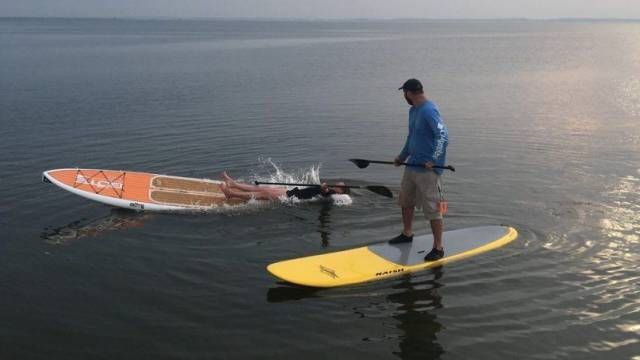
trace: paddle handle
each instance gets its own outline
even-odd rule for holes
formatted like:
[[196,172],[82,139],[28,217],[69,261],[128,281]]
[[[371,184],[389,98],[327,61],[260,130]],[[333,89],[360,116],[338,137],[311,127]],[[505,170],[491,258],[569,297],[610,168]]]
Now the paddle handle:
[[[259,185],[263,184],[270,185],[294,186],[301,186],[316,187],[320,187],[323,185],[319,184],[315,184],[295,183],[271,182],[268,182],[254,181],[255,185]],[[329,184],[325,186],[331,187],[350,188],[361,188],[360,186],[350,185],[333,185]]]
[[[447,166],[436,165],[432,165],[432,168],[447,169],[452,171],[456,171],[454,167],[449,165]],[[371,163],[386,164],[394,164],[395,166],[395,163],[391,161],[384,161],[370,160],[366,160]],[[403,162],[399,164],[407,166],[424,168],[424,165],[411,164]]]

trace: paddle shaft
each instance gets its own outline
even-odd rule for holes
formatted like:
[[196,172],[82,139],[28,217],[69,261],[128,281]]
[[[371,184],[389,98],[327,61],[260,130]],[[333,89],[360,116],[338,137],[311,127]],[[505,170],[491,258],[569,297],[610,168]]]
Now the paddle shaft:
[[[323,185],[319,184],[315,184],[295,183],[291,183],[271,182],[267,182],[255,181],[254,183],[257,185],[265,184],[268,185],[272,185],[293,186],[301,186],[316,187],[320,187]],[[349,185],[333,185],[329,184],[325,186],[331,187],[352,188],[362,188],[361,186]]]
[[[390,189],[384,186],[374,185],[363,186],[347,185],[325,185],[329,187],[350,188],[365,189],[386,197],[392,198],[393,194]],[[323,185],[315,184],[294,183],[272,182],[264,182],[256,181],[254,182],[256,185],[265,184],[273,185],[296,186],[320,187]]]
[[[385,161],[369,160],[365,160],[370,163],[385,164],[390,164],[395,165],[395,163],[391,161]],[[425,166],[423,165],[404,163],[404,162],[399,164],[400,165],[415,167],[425,168]],[[451,170],[451,166],[432,165],[432,168],[447,169]]]

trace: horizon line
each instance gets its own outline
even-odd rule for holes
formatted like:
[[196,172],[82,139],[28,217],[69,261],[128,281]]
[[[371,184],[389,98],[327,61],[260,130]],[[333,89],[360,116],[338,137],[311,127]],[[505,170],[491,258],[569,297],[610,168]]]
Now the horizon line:
[[83,19],[88,20],[92,19],[99,20],[172,20],[195,21],[217,20],[218,21],[307,21],[311,22],[316,21],[320,22],[325,21],[329,22],[334,21],[385,21],[389,22],[396,21],[511,21],[515,20],[524,21],[601,21],[624,22],[635,22],[640,21],[640,18],[598,17],[600,18],[588,17],[494,17],[459,18],[453,17],[431,18],[426,17],[422,18],[408,17],[384,18],[332,17],[320,17],[316,18],[302,17],[211,17],[201,16],[185,17],[163,16],[0,16],[0,19],[62,19],[79,20]]

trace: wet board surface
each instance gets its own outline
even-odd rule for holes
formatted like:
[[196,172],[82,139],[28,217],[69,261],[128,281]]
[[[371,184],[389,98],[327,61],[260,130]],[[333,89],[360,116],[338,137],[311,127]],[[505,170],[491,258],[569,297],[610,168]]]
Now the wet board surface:
[[270,264],[266,269],[272,274],[281,279],[294,284],[313,287],[334,287],[374,281],[431,268],[439,266],[483,253],[503,246],[517,238],[517,232],[514,228],[505,226],[484,226],[447,231],[443,235],[445,257],[439,260],[431,262],[424,262],[424,256],[431,250],[433,235],[416,236],[412,242],[399,244],[390,244],[386,241],[367,246],[330,253],[287,260]]
[[246,202],[242,200],[227,200],[219,187],[220,181],[205,179],[199,179],[139,172],[96,169],[56,169],[43,172],[43,179],[56,185],[63,189],[80,196],[102,203],[113,206],[139,210],[162,211],[190,211],[228,205],[236,205]]

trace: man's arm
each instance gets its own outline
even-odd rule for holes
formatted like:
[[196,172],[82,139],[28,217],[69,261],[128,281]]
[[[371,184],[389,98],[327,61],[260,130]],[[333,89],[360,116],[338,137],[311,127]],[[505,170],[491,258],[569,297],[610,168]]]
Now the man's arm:
[[428,125],[432,135],[434,143],[434,149],[429,161],[425,165],[426,168],[431,169],[432,167],[442,155],[444,153],[448,135],[446,128],[443,123],[437,110],[435,110],[427,114],[426,113],[424,117]]
[[404,146],[400,153],[394,160],[395,167],[401,165],[399,164],[405,161],[409,155],[409,145],[411,134],[409,131]]
[[431,157],[432,161],[436,161],[443,155],[448,137],[446,128],[442,122],[443,121],[435,121],[434,132],[434,149],[433,153]]

